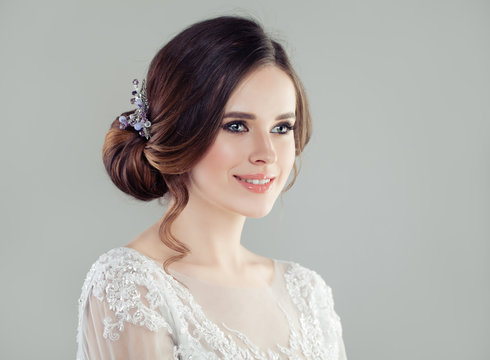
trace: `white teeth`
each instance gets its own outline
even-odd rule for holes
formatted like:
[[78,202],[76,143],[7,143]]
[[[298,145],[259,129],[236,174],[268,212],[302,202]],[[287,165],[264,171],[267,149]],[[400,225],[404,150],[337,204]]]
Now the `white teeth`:
[[257,179],[245,179],[239,178],[239,179],[248,183],[259,185],[257,184],[261,184],[261,185],[269,183],[272,180],[270,179],[259,180]]

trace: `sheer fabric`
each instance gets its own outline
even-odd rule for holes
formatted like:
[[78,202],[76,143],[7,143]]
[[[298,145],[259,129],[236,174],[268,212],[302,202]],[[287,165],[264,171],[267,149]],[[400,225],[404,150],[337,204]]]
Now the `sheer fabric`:
[[119,247],[102,254],[89,270],[84,283],[79,301],[79,318],[77,336],[77,360],[96,359],[140,359],[144,360],[155,359],[268,359],[311,359],[346,360],[340,319],[335,311],[331,289],[317,273],[291,261],[274,260],[275,274],[272,282],[268,287],[254,288],[244,288],[216,285],[169,270],[170,274],[165,272],[161,264],[131,248]]

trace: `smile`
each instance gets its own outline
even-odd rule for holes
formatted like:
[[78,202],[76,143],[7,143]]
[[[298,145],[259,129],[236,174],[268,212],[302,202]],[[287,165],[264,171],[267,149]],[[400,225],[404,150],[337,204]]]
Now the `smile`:
[[237,181],[248,190],[257,193],[263,193],[269,190],[272,184],[275,179],[274,177],[267,177],[261,174],[251,175],[244,177],[242,177],[235,175],[234,176]]
[[244,179],[237,176],[238,179],[242,181],[244,181],[248,183],[255,184],[266,184],[270,182],[272,180],[270,179],[266,179],[262,180],[256,179]]

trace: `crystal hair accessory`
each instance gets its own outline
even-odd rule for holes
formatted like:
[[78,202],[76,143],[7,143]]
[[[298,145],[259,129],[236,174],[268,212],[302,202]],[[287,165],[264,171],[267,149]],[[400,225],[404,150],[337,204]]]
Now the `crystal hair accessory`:
[[125,129],[128,125],[133,127],[140,135],[144,137],[148,140],[150,138],[150,134],[149,129],[152,123],[147,119],[148,105],[146,94],[145,80],[143,78],[141,88],[139,91],[138,88],[139,81],[135,78],[132,83],[133,83],[134,89],[131,94],[135,97],[130,99],[131,104],[137,104],[137,107],[134,113],[130,115],[128,120],[126,116],[122,115],[119,118],[120,125],[120,129]]

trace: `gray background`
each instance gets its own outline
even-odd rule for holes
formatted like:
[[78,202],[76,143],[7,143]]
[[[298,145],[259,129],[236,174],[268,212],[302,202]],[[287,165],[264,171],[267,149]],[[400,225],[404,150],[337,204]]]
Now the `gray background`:
[[314,119],[314,135],[304,155],[303,168],[295,186],[265,219],[248,220],[242,242],[252,250],[277,259],[293,260],[319,272],[333,289],[337,312],[342,318],[348,359],[490,359],[490,267],[489,263],[490,217],[490,3],[486,1],[281,1],[145,1],[2,1],[0,7],[2,134],[0,280],[2,285],[0,305],[0,358],[5,359],[67,359],[75,357],[78,296],[87,270],[103,251],[125,244],[160,217],[164,210],[158,204],[133,201],[113,187],[102,165],[101,147],[111,120],[128,109],[132,78],[142,78],[154,53],[183,28],[201,19],[226,14],[252,15],[265,24],[266,29],[284,43],[306,87]]

